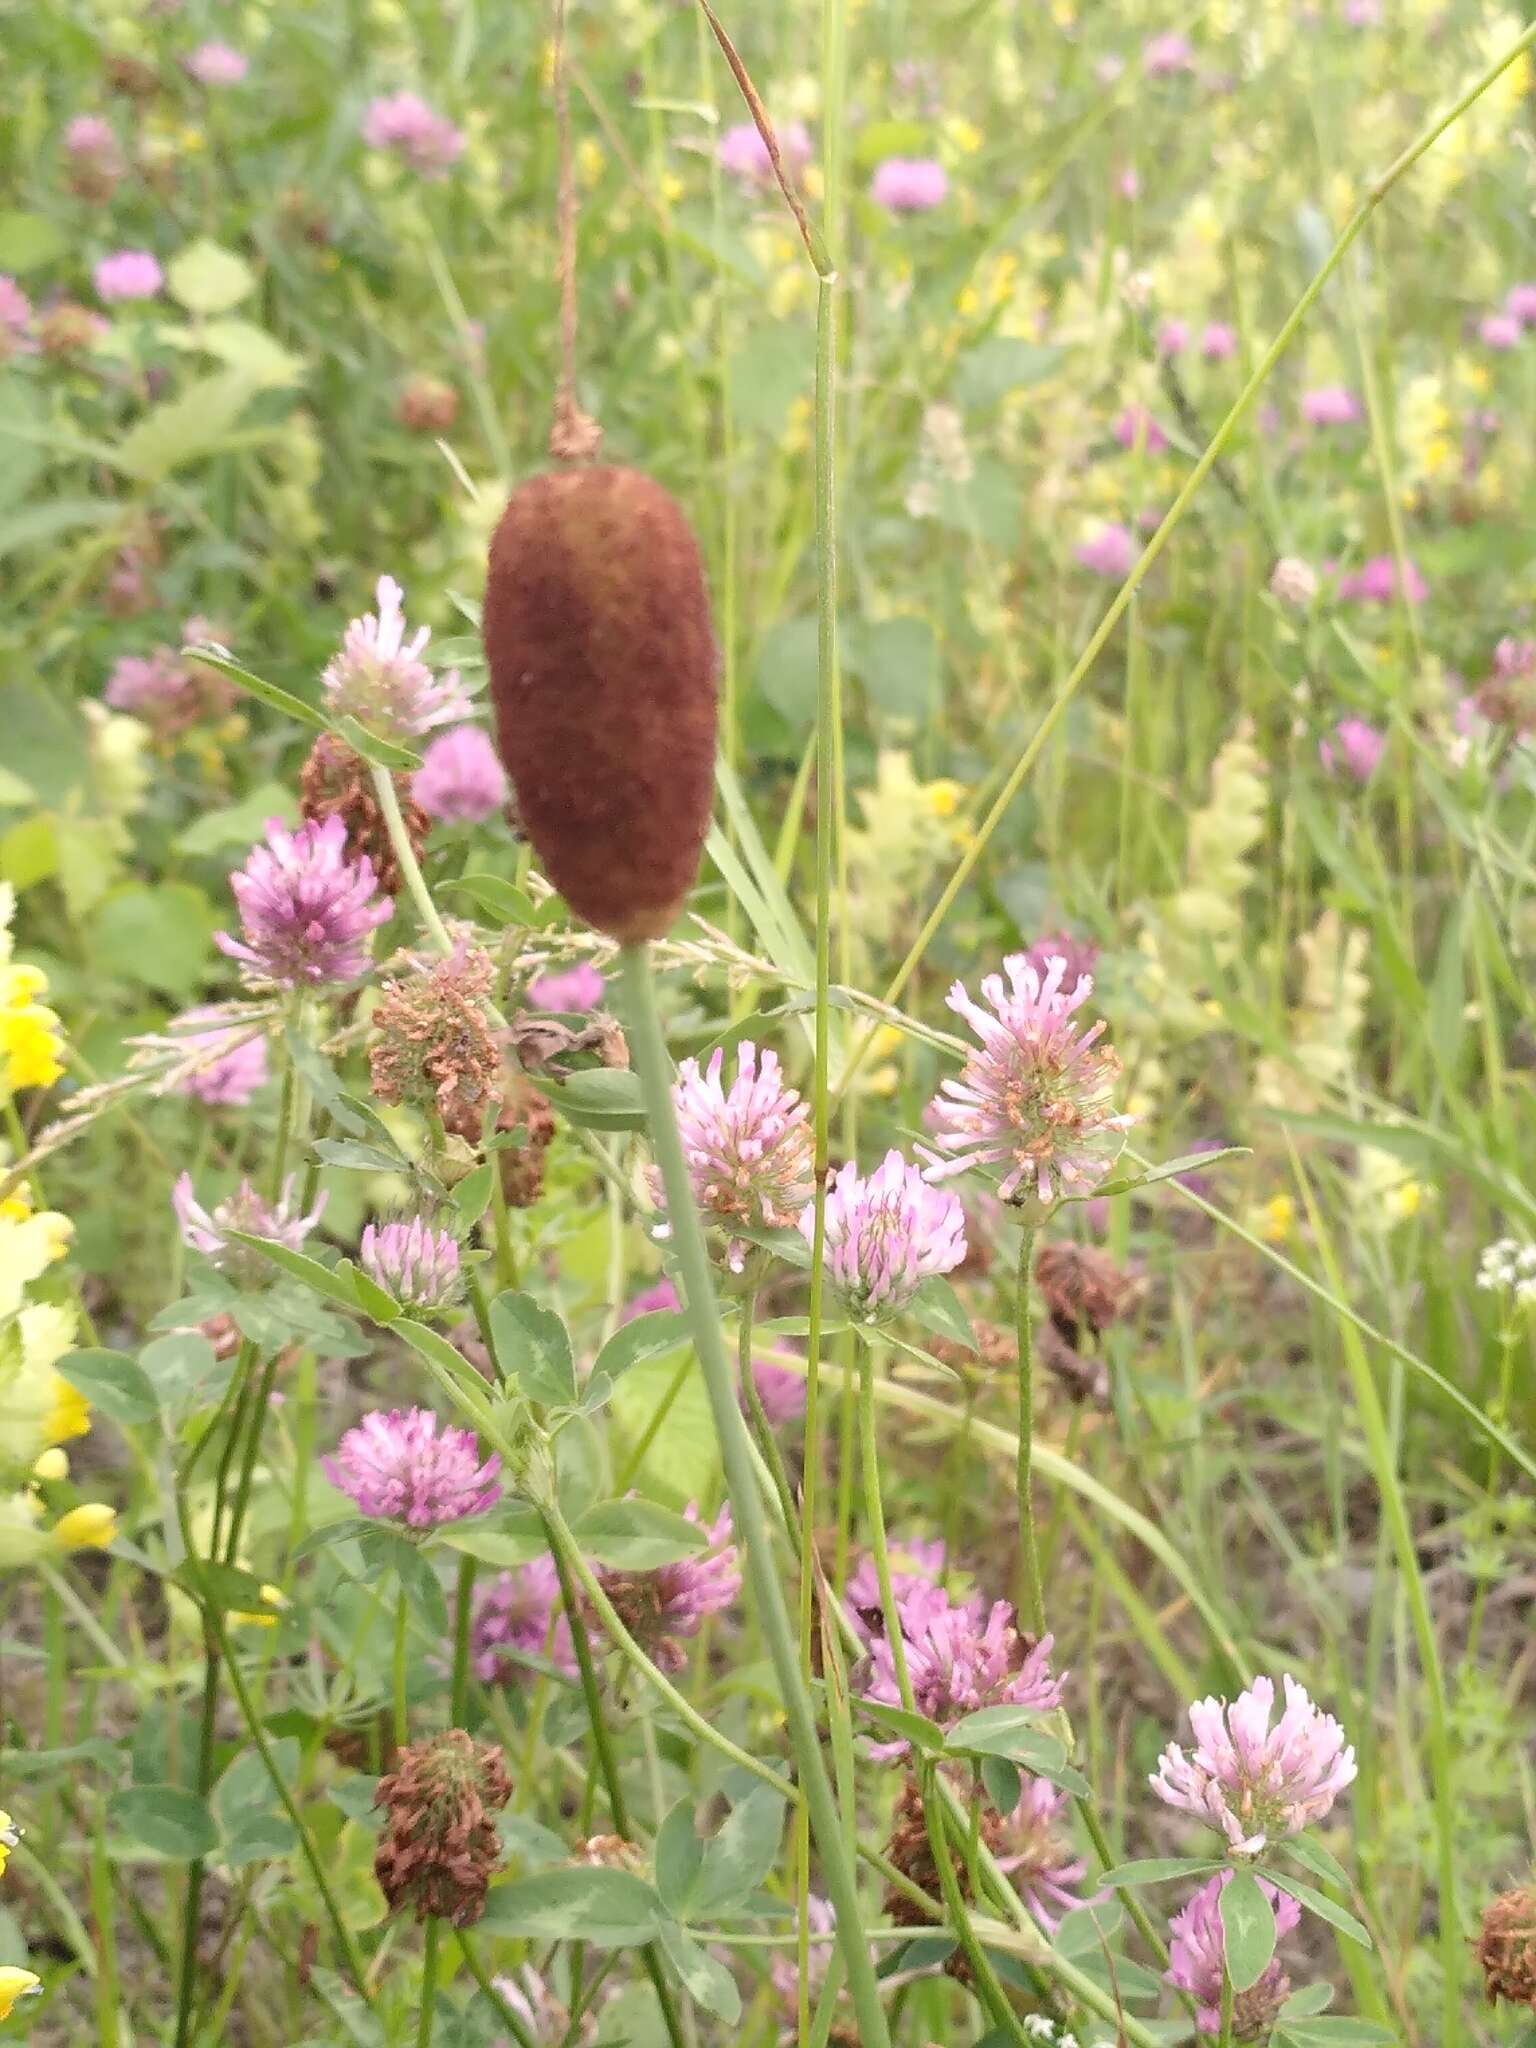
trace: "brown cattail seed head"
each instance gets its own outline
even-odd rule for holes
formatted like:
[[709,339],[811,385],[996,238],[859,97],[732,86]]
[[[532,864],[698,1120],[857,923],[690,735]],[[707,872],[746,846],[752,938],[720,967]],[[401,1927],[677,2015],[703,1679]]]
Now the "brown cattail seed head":
[[1475,1950],[1483,1970],[1487,1995],[1491,2004],[1501,1999],[1536,2009],[1536,1884],[1512,1890],[1496,1898],[1486,1910]]
[[387,1821],[375,1858],[375,1874],[392,1910],[413,1906],[418,1920],[436,1916],[464,1928],[481,1918],[489,1879],[499,1861],[500,1845],[492,1814],[509,1803],[512,1787],[498,1745],[477,1746],[464,1730],[453,1729],[400,1750],[393,1770],[378,1782],[374,1804],[387,1810]]
[[554,886],[587,922],[625,943],[660,936],[675,920],[695,879],[711,815],[716,727],[716,649],[699,547],[682,510],[659,484],[631,468],[598,467],[537,476],[513,494],[492,540],[483,623],[501,755],[514,784],[522,822]]
[[[366,855],[374,867],[381,891],[394,897],[403,886],[399,866],[367,764],[344,742],[327,731],[317,738],[302,768],[300,780],[300,811],[305,820],[318,823],[335,814],[343,819],[351,858]],[[431,822],[412,798],[410,776],[396,773],[393,779],[409,841],[419,860]]]

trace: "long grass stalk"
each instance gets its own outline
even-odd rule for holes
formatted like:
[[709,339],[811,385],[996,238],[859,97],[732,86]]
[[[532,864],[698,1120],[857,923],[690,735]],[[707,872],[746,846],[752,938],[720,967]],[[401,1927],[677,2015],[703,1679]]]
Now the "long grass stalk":
[[821,1749],[815,1715],[774,1562],[771,1538],[758,1489],[750,1446],[722,1336],[707,1248],[694,1198],[671,1095],[672,1077],[659,1015],[648,948],[630,946],[622,953],[626,1011],[686,1297],[686,1306],[718,1436],[727,1487],[757,1621],[766,1640],[782,1699],[799,1781],[835,1913],[860,2035],[869,2048],[888,2048],[889,2036],[878,1984],[870,1959],[853,1867]]

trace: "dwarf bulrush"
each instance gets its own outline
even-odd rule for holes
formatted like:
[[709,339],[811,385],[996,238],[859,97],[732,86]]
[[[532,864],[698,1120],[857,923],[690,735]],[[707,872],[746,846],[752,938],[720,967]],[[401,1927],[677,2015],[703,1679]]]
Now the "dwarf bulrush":
[[501,757],[512,778],[522,822],[551,880],[580,917],[624,943],[660,936],[674,922],[694,882],[709,825],[714,793],[717,652],[699,545],[681,509],[663,488],[635,469],[592,467],[536,476],[513,493],[492,540],[482,619]]
[[1234,1853],[1256,1856],[1270,1840],[1292,1836],[1326,1815],[1356,1775],[1354,1754],[1339,1723],[1315,1706],[1304,1689],[1287,1676],[1283,1679],[1285,1707],[1277,1724],[1270,1726],[1276,1691],[1271,1680],[1262,1676],[1232,1704],[1209,1697],[1188,1709],[1196,1746],[1191,1754],[1170,1743],[1150,1780],[1153,1791],[1168,1804],[1197,1816],[1222,1833]]

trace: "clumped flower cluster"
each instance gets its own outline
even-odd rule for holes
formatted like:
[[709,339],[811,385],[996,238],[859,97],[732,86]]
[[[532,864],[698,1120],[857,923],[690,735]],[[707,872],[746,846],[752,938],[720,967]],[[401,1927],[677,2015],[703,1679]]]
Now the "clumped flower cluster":
[[968,1021],[982,1044],[970,1054],[959,1080],[946,1080],[930,1108],[940,1151],[954,1156],[929,1168],[932,1179],[987,1165],[1002,1165],[1001,1198],[1050,1206],[1063,1197],[1091,1193],[1117,1157],[1131,1117],[1111,1111],[1111,1093],[1120,1065],[1113,1052],[1098,1045],[1102,1021],[1079,1034],[1072,1020],[1093,993],[1091,976],[1079,976],[1070,991],[1064,987],[1068,963],[1057,956],[1042,973],[1021,953],[1004,959],[1004,975],[988,975],[980,985],[989,1010],[976,1003],[958,980],[949,992],[949,1006]]
[[[749,183],[766,186],[773,181],[773,169],[767,146],[755,122],[732,124],[721,136],[716,149],[717,160],[723,169]],[[809,133],[802,122],[792,120],[777,126],[775,132],[781,162],[787,174],[792,175],[804,169],[811,159],[813,147]]]
[[425,1313],[445,1309],[458,1298],[462,1287],[459,1245],[450,1233],[436,1230],[419,1216],[409,1222],[395,1221],[380,1226],[370,1223],[362,1233],[359,1261],[364,1272],[406,1308]]
[[[826,1194],[824,1226],[827,1279],[841,1307],[857,1322],[881,1322],[909,1307],[924,1279],[953,1271],[966,1257],[964,1209],[956,1198],[928,1185],[922,1173],[893,1148],[875,1171],[865,1178],[851,1161],[839,1170]],[[801,1213],[800,1228],[808,1243],[815,1244],[814,1203]]]
[[[319,733],[300,772],[300,813],[305,822],[319,825],[334,817],[341,823],[350,860],[368,859],[383,896],[393,899],[403,882],[398,859],[378,791],[367,763],[334,732]],[[407,843],[419,860],[430,828],[430,818],[413,796],[416,777],[394,772],[392,779]]]
[[1269,1841],[1293,1836],[1326,1815],[1356,1775],[1355,1757],[1338,1722],[1315,1706],[1304,1689],[1288,1676],[1283,1679],[1285,1706],[1278,1722],[1270,1728],[1276,1692],[1272,1681],[1262,1676],[1232,1704],[1210,1697],[1191,1706],[1188,1716],[1196,1744],[1191,1754],[1170,1743],[1149,1781],[1154,1792],[1169,1805],[1190,1813],[1221,1832],[1233,1854],[1255,1857]]
[[290,988],[356,981],[371,965],[367,941],[392,913],[392,899],[378,896],[375,869],[366,855],[349,860],[345,825],[335,816],[288,831],[277,818],[267,823],[265,844],[257,845],[230,883],[241,916],[242,936],[238,941],[223,931],[213,935],[222,952],[243,963],[253,984]]
[[932,211],[943,204],[949,194],[949,181],[943,166],[934,159],[886,158],[877,166],[871,182],[871,195],[875,202],[895,214],[912,214]]
[[471,1926],[482,1916],[489,1881],[500,1860],[500,1844],[493,1815],[508,1805],[513,1789],[499,1745],[476,1745],[464,1730],[455,1728],[400,1750],[393,1769],[379,1781],[373,1802],[386,1816],[373,1868],[392,1912],[412,1907],[419,1921],[439,1917],[460,1928]]
[[332,717],[352,716],[366,728],[394,741],[406,741],[467,717],[471,707],[456,669],[438,678],[420,657],[430,638],[430,628],[420,627],[408,640],[401,585],[385,575],[376,584],[377,612],[350,621],[340,651],[326,666],[321,679]]
[[[728,1090],[721,1084],[724,1050],[716,1049],[703,1073],[695,1059],[683,1060],[673,1097],[694,1196],[707,1223],[731,1232],[743,1226],[761,1231],[793,1225],[813,1191],[811,1180],[813,1148],[808,1109],[797,1092],[785,1086],[777,1054],[744,1042],[738,1050],[736,1076]],[[743,1270],[747,1246],[733,1236],[727,1248],[727,1261],[733,1271]]]
[[605,1566],[598,1571],[599,1582],[623,1624],[664,1672],[675,1673],[685,1667],[683,1641],[697,1635],[706,1617],[732,1607],[740,1595],[742,1581],[729,1506],[723,1507],[712,1525],[703,1525],[695,1504],[686,1509],[687,1519],[707,1528],[708,1546],[702,1553],[646,1571],[625,1571]]
[[485,1011],[497,974],[494,963],[483,949],[467,945],[423,974],[386,982],[373,1015],[377,1036],[369,1052],[373,1091],[384,1103],[402,1103],[436,1112],[448,1132],[471,1142],[478,1140],[486,1113],[499,1095],[502,1060]]
[[[1220,1915],[1220,1896],[1234,1874],[1226,1870],[1210,1880],[1170,1922],[1168,1981],[1197,2000],[1200,2031],[1211,2036],[1220,2032],[1226,1937]],[[1256,1983],[1233,1997],[1232,2039],[1239,2043],[1267,2041],[1291,1986],[1278,1958],[1273,1958]],[[1277,1939],[1284,1939],[1299,1923],[1301,1909],[1295,1899],[1261,1880],[1261,1888],[1274,1911]]]
[[430,1410],[420,1409],[372,1412],[342,1436],[334,1454],[320,1461],[328,1479],[369,1518],[393,1522],[410,1529],[425,1530],[487,1512],[501,1496],[500,1463],[495,1456],[482,1461],[472,1432],[441,1424]]
[[1485,1911],[1476,1948],[1477,1959],[1483,1971],[1486,1994],[1491,2004],[1501,2000],[1536,2011],[1536,1886],[1528,1885],[1510,1890],[1494,1899]]

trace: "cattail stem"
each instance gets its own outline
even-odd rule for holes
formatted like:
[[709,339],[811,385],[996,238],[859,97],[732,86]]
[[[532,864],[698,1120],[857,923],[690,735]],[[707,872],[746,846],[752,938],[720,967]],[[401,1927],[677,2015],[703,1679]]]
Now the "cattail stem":
[[1046,1633],[1038,1548],[1032,1500],[1033,1425],[1033,1329],[1031,1295],[1034,1228],[1027,1226],[1022,1231],[1016,1281],[1017,1388],[1019,1412],[1016,1477],[1024,1592],[1024,1606],[1031,1632],[1038,1638]]
[[889,2035],[879,1987],[869,1955],[853,1866],[820,1745],[816,1720],[774,1563],[770,1534],[758,1493],[748,1432],[737,1401],[720,1325],[707,1249],[694,1198],[671,1094],[672,1076],[656,1002],[649,948],[626,945],[622,954],[626,1011],[686,1297],[686,1307],[714,1418],[732,1510],[757,1620],[766,1638],[783,1702],[799,1779],[834,1910],[861,2039],[867,2048],[889,2048]]

